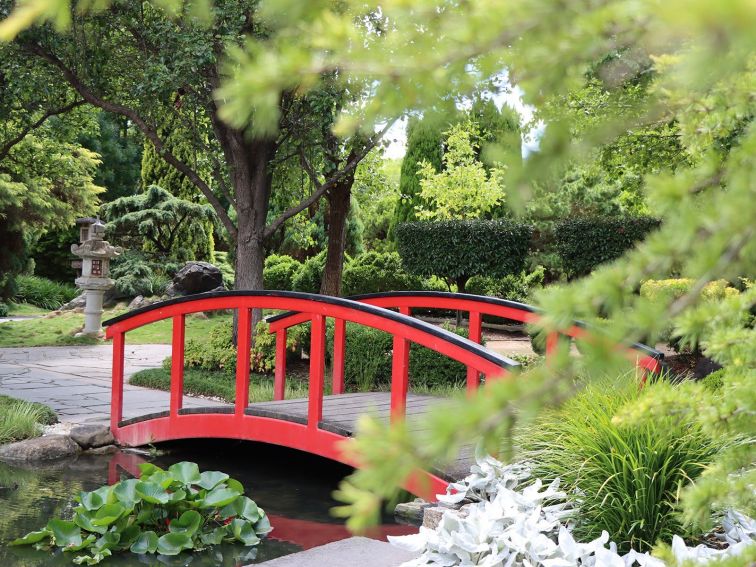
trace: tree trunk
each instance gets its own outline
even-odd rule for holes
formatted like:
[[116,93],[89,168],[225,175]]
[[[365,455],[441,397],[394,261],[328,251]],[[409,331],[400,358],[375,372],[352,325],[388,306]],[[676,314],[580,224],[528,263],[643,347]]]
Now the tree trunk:
[[327,200],[329,205],[327,218],[328,226],[328,239],[326,260],[320,290],[320,294],[336,296],[341,295],[342,276],[346,243],[346,225],[351,203],[351,190],[354,179],[354,173],[344,176],[327,194]]

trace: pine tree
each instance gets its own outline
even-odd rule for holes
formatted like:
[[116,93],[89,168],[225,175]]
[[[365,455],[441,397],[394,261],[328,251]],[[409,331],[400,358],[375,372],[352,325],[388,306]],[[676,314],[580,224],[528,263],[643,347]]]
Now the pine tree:
[[400,223],[416,220],[416,211],[422,203],[420,196],[421,189],[419,175],[420,163],[426,161],[432,165],[436,171],[440,171],[442,167],[443,147],[443,128],[439,122],[440,121],[427,117],[421,119],[411,120],[408,127],[407,151],[402,162],[399,187],[400,197],[395,208],[394,216],[390,230],[390,237],[392,237],[396,226]]

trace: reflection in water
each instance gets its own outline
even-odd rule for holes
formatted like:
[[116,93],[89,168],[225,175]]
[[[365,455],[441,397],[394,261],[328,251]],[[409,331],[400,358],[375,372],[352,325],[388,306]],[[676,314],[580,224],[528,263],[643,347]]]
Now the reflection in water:
[[[256,548],[225,544],[200,552],[170,557],[149,555],[117,554],[105,560],[101,565],[228,567],[257,563],[348,536],[342,525],[330,516],[329,509],[335,504],[330,495],[341,479],[350,472],[349,468],[304,454],[256,444],[215,440],[211,442],[195,441],[167,446],[169,453],[149,460],[165,468],[176,462],[187,460],[197,462],[202,470],[221,470],[242,482],[248,495],[269,513],[275,531]],[[71,565],[72,556],[68,554],[37,551],[30,547],[8,547],[7,542],[28,532],[43,527],[51,517],[72,518],[75,504],[72,498],[80,492],[92,490],[108,482],[108,466],[111,456],[81,456],[77,459],[46,467],[21,468],[0,464],[0,567],[39,567]],[[402,526],[384,526],[383,533],[408,533],[413,529]]]

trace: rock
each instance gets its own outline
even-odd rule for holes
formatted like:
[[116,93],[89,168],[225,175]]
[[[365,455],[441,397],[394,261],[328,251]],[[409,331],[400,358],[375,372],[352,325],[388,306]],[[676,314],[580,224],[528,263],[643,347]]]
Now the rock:
[[72,456],[80,452],[81,448],[71,437],[64,435],[49,435],[0,446],[0,460],[14,462],[50,461]]
[[201,293],[213,290],[223,286],[222,275],[219,269],[210,263],[197,261],[192,261],[185,264],[175,275],[171,284],[166,287],[166,295],[185,295]]
[[422,526],[429,529],[436,529],[445,513],[449,513],[457,515],[462,518],[466,518],[469,513],[469,509],[470,503],[458,509],[445,506],[441,506],[437,505],[424,508]]
[[86,300],[85,299],[85,293],[83,293],[78,296],[60,307],[59,310],[64,311],[78,309],[83,309],[85,305]]
[[90,449],[86,450],[85,454],[97,456],[102,455],[110,455],[118,452],[119,450],[118,446],[112,444]]
[[131,310],[143,308],[148,306],[156,302],[156,299],[151,297],[147,298],[141,295],[136,297],[128,304],[127,309]]
[[420,523],[423,521],[424,509],[433,505],[419,498],[411,502],[400,503],[395,507],[394,514],[397,517],[407,521]]
[[86,449],[96,448],[115,443],[109,427],[105,425],[89,424],[80,424],[71,429],[70,436],[81,448]]

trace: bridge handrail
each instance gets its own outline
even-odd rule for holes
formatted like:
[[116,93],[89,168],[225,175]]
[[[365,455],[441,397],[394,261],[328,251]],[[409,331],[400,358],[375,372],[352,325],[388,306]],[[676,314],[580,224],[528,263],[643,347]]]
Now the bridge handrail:
[[[129,312],[105,321],[106,337],[113,339],[113,390],[112,427],[117,428],[122,419],[123,374],[125,333],[147,324],[169,318],[173,319],[171,382],[171,415],[177,415],[182,408],[183,390],[185,317],[189,313],[227,309],[239,309],[239,338],[237,351],[236,412],[241,416],[248,405],[251,311],[256,308],[287,309],[294,308],[300,315],[305,314],[313,323],[310,351],[310,385],[308,422],[315,428],[322,418],[322,407],[325,355],[325,317],[332,317],[338,322],[351,321],[390,333],[394,338],[391,395],[391,417],[398,418],[404,415],[408,386],[408,369],[409,343],[413,342],[442,353],[493,379],[520,366],[517,362],[493,352],[470,340],[420,320],[376,306],[341,298],[304,293],[266,290],[262,291],[234,291],[212,292],[171,299]],[[276,368],[274,399],[283,399],[285,387],[285,369]],[[285,336],[282,353],[277,349],[277,364],[282,357],[285,365]],[[343,391],[343,384],[333,389],[339,394]]]
[[[459,293],[432,291],[396,291],[349,296],[348,299],[385,308],[399,308],[401,312],[409,315],[412,309],[443,309],[465,311],[469,313],[469,337],[478,343],[481,339],[481,316],[486,315],[502,317],[526,323],[535,323],[542,315],[543,311],[537,307],[522,303],[494,297]],[[646,344],[636,343],[618,345],[643,356],[636,364],[645,372],[659,372],[664,354]],[[291,311],[266,318],[270,326],[270,333],[279,333],[306,320],[301,313]],[[560,333],[574,338],[583,337],[592,332],[590,326],[582,321],[575,321],[573,326],[557,334],[552,333],[547,339],[547,356],[555,347]],[[473,388],[477,381],[477,375],[472,371],[468,371],[468,387]]]

